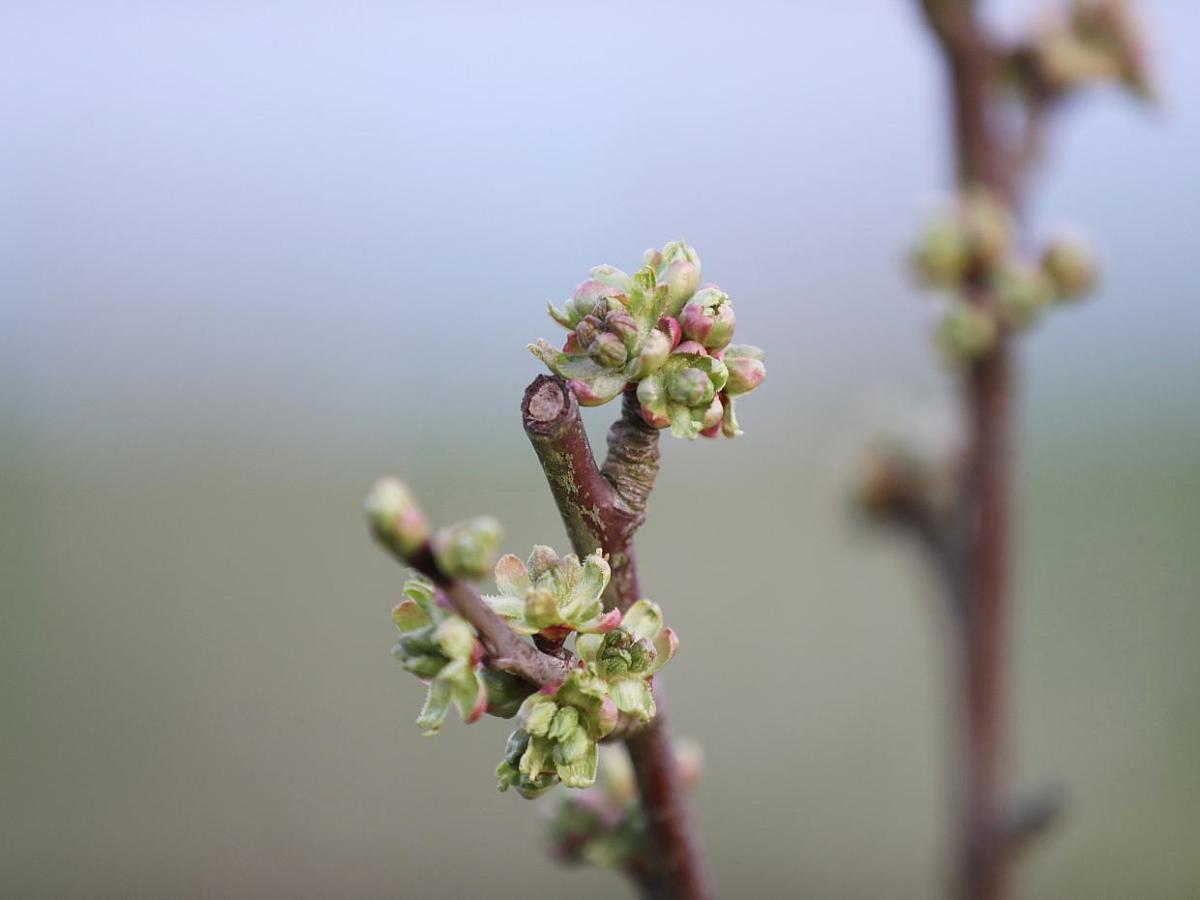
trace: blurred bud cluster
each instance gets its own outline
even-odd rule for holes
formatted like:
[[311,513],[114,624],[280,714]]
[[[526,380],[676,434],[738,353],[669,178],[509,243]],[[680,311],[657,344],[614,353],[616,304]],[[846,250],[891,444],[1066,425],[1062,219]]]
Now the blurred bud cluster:
[[[627,754],[619,748],[605,746],[601,752],[603,757],[600,777],[592,788],[562,798],[554,808],[548,829],[551,852],[563,863],[584,864],[636,872],[649,869],[653,843],[647,839],[645,818],[638,802],[633,773]],[[676,765],[685,788],[691,790],[699,779],[702,761],[699,748],[690,742],[677,741],[674,748]]]
[[1147,100],[1153,96],[1141,26],[1129,0],[1075,0],[1057,14],[1046,18],[1035,27],[1028,39],[1015,46],[1001,61],[1004,82],[1028,99],[1058,99],[1086,87],[1106,83],[1120,86]]
[[1030,328],[1048,305],[1079,299],[1091,292],[1097,279],[1097,264],[1087,243],[1073,236],[1059,236],[1048,242],[1035,262],[1018,253],[1014,220],[1005,205],[989,190],[977,186],[964,191],[954,206],[944,211],[931,222],[911,256],[914,273],[922,286],[947,293],[951,301],[937,328],[934,338],[947,364],[957,367],[977,359],[990,351],[1003,331],[1014,333]]
[[701,262],[697,252],[681,240],[644,254],[643,267],[632,276],[610,265],[596,266],[560,309],[549,304],[550,316],[570,332],[560,350],[542,339],[529,348],[555,374],[566,379],[581,405],[606,404],[634,384],[644,420],[653,428],[669,428],[675,436],[689,438],[741,435],[734,412],[734,398],[752,392],[766,377],[762,351],[754,346],[732,344],[736,319],[730,296],[715,285],[700,286]]

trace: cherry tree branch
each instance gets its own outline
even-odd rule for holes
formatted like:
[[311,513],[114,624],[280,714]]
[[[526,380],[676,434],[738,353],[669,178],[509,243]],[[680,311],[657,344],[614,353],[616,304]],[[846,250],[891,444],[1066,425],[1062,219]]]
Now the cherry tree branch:
[[420,548],[400,561],[427,576],[458,614],[474,627],[485,647],[485,663],[490,668],[517,676],[540,688],[560,683],[570,671],[570,661],[541,651],[522,639],[486,602],[468,582],[447,576],[439,567],[427,540]]
[[[1013,841],[1004,815],[1008,752],[1006,664],[1010,609],[1013,376],[1012,349],[1007,335],[1001,335],[992,349],[968,368],[963,385],[963,400],[968,426],[968,448],[960,494],[962,543],[945,547],[943,565],[963,576],[950,586],[961,591],[962,621],[959,629],[964,737],[960,807],[957,895],[965,900],[999,900],[1007,895]],[[981,184],[991,189],[1015,211],[1019,204],[1020,181],[1040,145],[1044,124],[1044,106],[1027,122],[1024,147],[1010,148],[1000,125],[996,97],[997,45],[985,31],[970,0],[921,0],[925,18],[944,55],[949,73],[958,182],[962,186]],[[985,284],[970,285],[969,300],[990,307],[995,299]],[[1034,829],[1019,829],[1026,838]]]
[[[602,467],[597,467],[574,396],[561,378],[540,375],[527,387],[522,404],[522,423],[542,467],[575,552],[581,555],[597,551],[608,554],[613,575],[605,597],[606,605],[624,610],[641,598],[633,539],[645,516],[645,507],[659,468],[658,431],[644,424],[635,396],[624,395],[621,418],[610,428],[607,457]],[[657,714],[653,722],[626,740],[650,834],[655,844],[655,869],[639,875],[639,883],[648,896],[698,900],[712,895],[689,813],[687,796],[675,762],[659,675],[655,679]]]

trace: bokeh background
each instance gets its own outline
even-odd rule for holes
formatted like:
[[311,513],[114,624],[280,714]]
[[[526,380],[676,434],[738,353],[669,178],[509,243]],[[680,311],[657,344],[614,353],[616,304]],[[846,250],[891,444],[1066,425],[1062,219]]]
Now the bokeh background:
[[[953,394],[927,345],[933,307],[906,284],[899,262],[924,207],[946,187],[949,167],[940,66],[909,2],[860,0],[845,3],[631,4],[8,3],[0,17],[0,644],[0,895],[18,897],[604,897],[628,890],[613,874],[557,870],[542,856],[539,808],[495,791],[491,772],[510,724],[495,719],[423,740],[413,724],[422,690],[388,655],[401,571],[368,542],[359,501],[379,473],[410,479],[438,521],[493,511],[507,524],[506,550],[565,539],[519,425],[518,400],[539,367],[522,345],[554,331],[544,312],[601,260],[633,268],[644,248],[684,234],[739,305],[739,336],[768,348],[769,381],[743,405],[744,439],[688,445],[670,440],[642,546],[645,583],[684,639],[667,677],[675,727],[707,748],[706,775],[696,797],[718,887],[725,896],[864,898],[937,897],[947,861],[947,670],[932,587],[910,548],[856,526],[845,504],[852,451],[880,412],[952,408]],[[1094,303],[1052,317],[1022,348],[1019,599],[1015,619],[1015,765],[1021,784],[1064,778],[1073,798],[1066,825],[1025,860],[1019,892],[1030,899],[1200,897],[1200,352],[1193,259],[1200,220],[1200,8],[1188,0],[1147,0],[1164,103],[1149,112],[1116,95],[1095,95],[1063,116],[1030,213],[1034,233],[1078,221],[1102,248],[1109,273]],[[1001,28],[1017,28],[1037,3],[993,3]],[[721,547],[699,558],[689,550],[700,528]],[[599,441],[614,409],[587,413]]]

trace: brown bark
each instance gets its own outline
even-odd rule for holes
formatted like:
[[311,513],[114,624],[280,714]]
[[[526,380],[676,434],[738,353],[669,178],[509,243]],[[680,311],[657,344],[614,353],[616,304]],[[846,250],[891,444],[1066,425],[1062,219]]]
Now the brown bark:
[[[633,395],[625,394],[621,418],[610,428],[607,457],[602,468],[597,466],[585,432],[576,400],[562,379],[541,374],[527,387],[522,404],[522,422],[543,470],[576,554],[598,551],[608,554],[613,576],[605,597],[606,605],[624,610],[641,598],[633,539],[645,516],[645,507],[659,468],[658,432],[645,424]],[[689,813],[687,797],[678,773],[658,674],[655,679],[658,713],[652,723],[626,740],[657,862],[652,871],[639,874],[639,884],[648,897],[702,900],[712,895]]]

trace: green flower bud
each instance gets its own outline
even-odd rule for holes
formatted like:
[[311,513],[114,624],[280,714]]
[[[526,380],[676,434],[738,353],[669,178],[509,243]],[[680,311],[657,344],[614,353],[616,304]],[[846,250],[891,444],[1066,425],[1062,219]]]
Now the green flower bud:
[[712,384],[706,372],[693,368],[682,368],[672,372],[666,377],[667,393],[671,400],[689,406],[697,406],[708,403],[714,392]]
[[1081,239],[1072,237],[1060,237],[1049,243],[1043,255],[1042,267],[1051,282],[1056,300],[1071,300],[1080,299],[1093,291],[1098,277],[1098,266],[1091,248]]
[[709,285],[695,294],[682,310],[679,320],[685,338],[696,341],[711,350],[721,349],[729,343],[733,336],[736,321],[732,303],[727,294],[714,285]]
[[533,770],[533,758],[542,758],[535,744],[537,740],[522,730],[518,729],[510,735],[506,745],[505,755],[496,770],[499,790],[504,791],[513,786],[526,800],[535,798],[557,783],[558,779],[556,772],[538,769],[535,777],[529,777],[522,768]]
[[614,368],[623,366],[628,357],[628,351],[620,337],[613,333],[606,331],[596,336],[588,348],[589,355],[597,364],[607,368]]
[[487,713],[502,718],[510,718],[516,714],[527,697],[533,693],[533,687],[527,682],[517,676],[484,668],[482,672],[487,698]]
[[1052,297],[1053,286],[1046,274],[1040,269],[1016,262],[1005,265],[998,271],[993,281],[993,286],[1000,314],[1006,325],[1013,330],[1023,330],[1033,324]]
[[962,199],[959,213],[974,265],[986,271],[997,265],[1010,254],[1015,240],[1015,224],[1009,210],[995,194],[980,185],[967,189]]
[[384,478],[375,483],[365,502],[365,509],[372,532],[378,541],[402,559],[407,559],[420,549],[429,536],[428,524],[423,513],[405,484],[394,478]]
[[472,656],[475,648],[476,640],[474,629],[463,619],[455,615],[446,617],[436,628],[433,635],[433,639],[442,653],[449,659],[458,659],[469,660]]
[[661,251],[647,250],[644,256],[644,264],[652,268],[659,283],[667,285],[668,303],[665,311],[667,315],[678,316],[684,305],[697,291],[701,273],[701,261],[695,250],[682,241],[671,241]]
[[492,567],[501,535],[501,527],[495,519],[490,517],[480,517],[440,529],[434,534],[431,543],[435,558],[441,571],[449,577],[474,579],[484,577]]
[[978,359],[991,350],[995,343],[997,332],[995,320],[989,312],[975,304],[964,301],[955,301],[943,318],[936,331],[936,342],[947,364],[956,367]]
[[943,289],[955,289],[961,285],[969,269],[971,258],[969,243],[956,218],[946,217],[933,221],[913,253],[913,268],[919,281],[927,287]]

